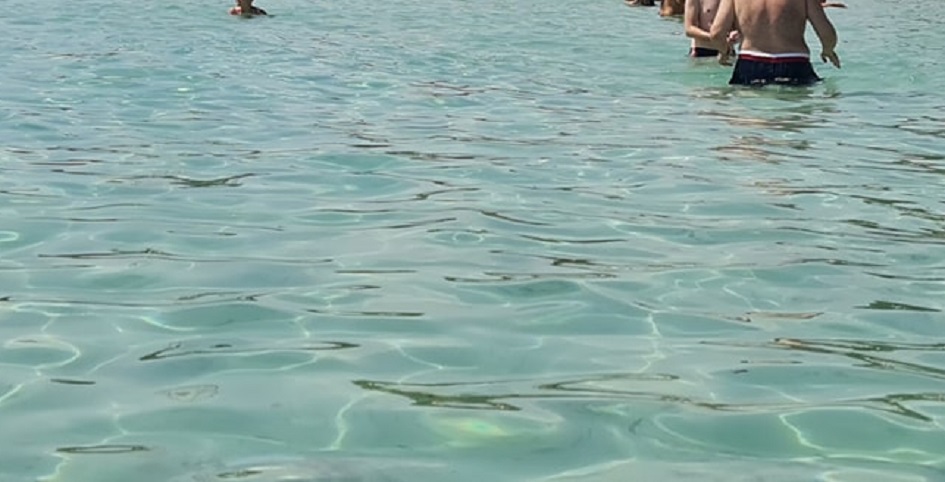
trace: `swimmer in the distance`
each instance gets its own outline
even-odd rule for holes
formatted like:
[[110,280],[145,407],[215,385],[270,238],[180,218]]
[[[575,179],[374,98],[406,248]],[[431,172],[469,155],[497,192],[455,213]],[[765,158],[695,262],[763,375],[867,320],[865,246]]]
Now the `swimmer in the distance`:
[[237,15],[246,17],[250,17],[256,15],[268,15],[266,11],[258,7],[253,6],[252,4],[254,0],[236,0],[237,6],[231,8],[229,12],[232,15]]

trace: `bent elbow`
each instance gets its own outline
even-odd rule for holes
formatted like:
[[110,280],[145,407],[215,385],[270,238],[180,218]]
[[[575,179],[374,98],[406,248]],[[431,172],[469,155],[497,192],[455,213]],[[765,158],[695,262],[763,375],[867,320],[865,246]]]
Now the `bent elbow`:
[[695,39],[701,41],[711,41],[710,37],[709,32],[691,23],[687,23],[685,27],[685,34],[687,37]]
[[707,32],[708,40],[714,43],[719,43],[723,41],[728,32],[723,27],[721,22],[715,21],[710,27]]
[[699,33],[700,33],[698,28],[697,30],[694,26],[690,25],[687,25],[685,29],[685,35],[690,38],[698,38],[700,37]]

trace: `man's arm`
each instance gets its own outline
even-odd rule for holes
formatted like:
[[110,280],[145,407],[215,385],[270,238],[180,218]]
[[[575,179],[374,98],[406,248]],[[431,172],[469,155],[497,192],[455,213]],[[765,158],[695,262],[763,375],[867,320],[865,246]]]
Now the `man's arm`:
[[721,0],[715,17],[709,32],[709,40],[715,45],[717,50],[721,52],[727,50],[727,37],[731,31],[736,30],[736,22],[734,6],[734,0]]
[[699,26],[699,18],[701,11],[701,0],[686,0],[684,10],[684,24],[686,36],[701,41],[711,42],[710,33]]
[[808,19],[812,25],[822,45],[821,59],[825,61],[829,60],[835,67],[840,68],[840,61],[835,51],[838,39],[836,31],[833,25],[827,17],[822,4],[820,0],[807,0],[806,10]]

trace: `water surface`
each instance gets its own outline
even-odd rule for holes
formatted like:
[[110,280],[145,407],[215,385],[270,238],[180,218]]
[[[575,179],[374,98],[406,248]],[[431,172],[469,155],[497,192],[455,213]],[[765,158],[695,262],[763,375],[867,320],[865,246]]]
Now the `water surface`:
[[0,70],[0,475],[4,481],[167,481],[412,480],[935,481],[945,479],[945,314],[945,166],[945,34],[938,26],[945,4],[860,1],[829,13],[840,31],[843,70],[816,63],[826,82],[809,89],[731,90],[726,67],[689,61],[680,23],[616,0],[578,3],[539,1],[260,2],[274,17],[245,20],[228,17],[225,2],[143,3],[91,1],[74,11],[49,0],[35,0],[0,18],[5,44]]

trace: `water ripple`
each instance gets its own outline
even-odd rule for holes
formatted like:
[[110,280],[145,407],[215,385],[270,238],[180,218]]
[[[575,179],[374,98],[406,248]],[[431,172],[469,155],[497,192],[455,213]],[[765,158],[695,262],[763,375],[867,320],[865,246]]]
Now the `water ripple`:
[[7,46],[0,77],[0,346],[2,430],[0,479],[58,481],[367,480],[720,480],[940,480],[945,472],[945,354],[940,343],[945,281],[943,174],[942,30],[931,28],[945,4],[900,5],[878,2],[829,12],[841,33],[844,70],[815,65],[825,82],[809,89],[733,89],[725,67],[689,61],[680,24],[616,1],[576,4],[519,0],[374,3],[265,2],[271,18],[233,19],[222,5],[93,2],[77,12],[37,0],[0,19]]

